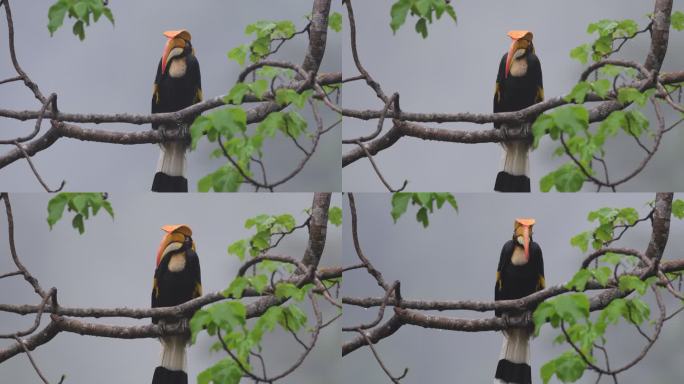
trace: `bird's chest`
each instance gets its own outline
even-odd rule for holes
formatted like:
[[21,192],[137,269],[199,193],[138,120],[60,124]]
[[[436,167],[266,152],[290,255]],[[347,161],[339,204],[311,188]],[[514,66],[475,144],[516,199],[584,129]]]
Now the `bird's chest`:
[[528,67],[528,63],[526,59],[516,59],[518,60],[513,60],[510,67],[509,74],[510,75],[514,77],[521,77],[527,74]]
[[184,254],[174,254],[176,255],[172,255],[169,261],[168,266],[168,270],[171,272],[179,272],[185,269],[186,263],[186,258]]
[[170,62],[168,72],[169,76],[173,78],[180,78],[184,76],[187,70],[187,63],[185,59],[175,59]]

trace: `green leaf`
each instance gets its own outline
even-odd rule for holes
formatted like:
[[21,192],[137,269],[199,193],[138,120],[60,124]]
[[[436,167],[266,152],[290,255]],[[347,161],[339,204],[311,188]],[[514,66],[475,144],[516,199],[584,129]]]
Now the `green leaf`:
[[587,283],[592,274],[589,270],[585,269],[580,269],[573,277],[564,287],[570,290],[584,291]]
[[250,282],[243,276],[237,276],[231,283],[227,289],[222,292],[225,297],[232,297],[239,300],[242,296],[243,292]]
[[546,192],[550,191],[551,187],[555,187],[560,192],[576,192],[580,190],[585,181],[585,177],[581,170],[573,163],[566,163],[553,172],[543,177],[540,181],[540,188],[542,192]]
[[539,332],[541,328],[546,322],[556,318],[557,314],[555,308],[551,303],[547,302],[542,302],[535,310],[533,314],[533,319],[535,326],[535,335],[539,335]]
[[246,240],[242,239],[235,242],[231,244],[228,248],[228,253],[231,254],[236,255],[242,262],[244,259],[245,253],[247,249],[248,245]]
[[398,192],[393,194],[391,203],[392,205],[392,209],[391,214],[395,224],[399,218],[406,212],[407,208],[412,196],[411,193],[402,192]]
[[605,266],[603,266],[591,271],[594,277],[600,285],[605,287],[607,284],[612,274],[612,273],[611,269]]
[[618,254],[610,252],[609,252],[602,256],[601,255],[600,261],[607,263],[607,264],[616,265],[619,263],[622,258],[622,256]]
[[601,79],[591,83],[592,88],[597,95],[603,99],[605,99],[609,92],[612,86],[611,82],[609,80],[605,79]]
[[59,0],[49,8],[48,13],[48,29],[51,37],[57,29],[62,26],[67,11],[69,7],[68,3],[64,0]]
[[268,89],[269,85],[267,81],[263,79],[259,79],[251,83],[247,84],[250,90],[257,98],[261,99]]
[[618,101],[623,104],[635,102],[640,106],[644,106],[647,100],[648,99],[646,95],[635,88],[629,87],[625,87],[618,89]]
[[580,248],[581,252],[586,252],[588,248],[588,243],[591,238],[591,234],[588,230],[577,235],[572,237],[570,242],[572,246]]
[[87,4],[83,2],[77,2],[73,7],[73,9],[78,19],[84,19],[88,11],[88,4]]
[[422,223],[423,227],[425,228],[429,226],[429,221],[428,217],[427,210],[425,207],[421,207],[417,212],[416,216],[416,220]]
[[590,91],[592,87],[588,82],[582,81],[575,85],[570,93],[562,98],[567,102],[573,101],[579,104],[583,103],[586,97],[586,94]]
[[244,325],[246,321],[246,309],[243,303],[239,301],[223,301],[209,307],[207,310],[211,315],[211,321],[219,327],[225,330],[230,330],[238,328]]
[[542,379],[544,384],[547,384],[555,373],[556,371],[555,360],[550,360],[541,367],[540,371],[540,375]]
[[394,34],[405,22],[408,12],[411,7],[411,2],[408,0],[397,0],[392,6],[390,12],[391,19],[390,26]]
[[672,204],[672,215],[679,219],[684,219],[684,200],[679,199],[675,199]]
[[334,225],[339,227],[342,223],[342,209],[339,207],[334,206],[329,209],[328,215],[328,219],[330,223]]
[[259,293],[263,293],[268,284],[268,278],[266,275],[260,274],[259,275],[251,276],[247,278],[251,286]]
[[626,292],[634,290],[638,292],[640,295],[644,295],[649,285],[643,281],[636,276],[628,275],[623,275],[619,277],[618,287],[621,291]]
[[537,148],[542,137],[556,128],[553,118],[548,114],[543,114],[538,116],[532,126],[532,131],[534,139],[533,143],[533,147]]
[[680,31],[684,30],[684,13],[681,11],[674,11],[671,15],[671,25],[675,30]]
[[330,14],[328,24],[329,28],[336,32],[340,32],[342,29],[342,15],[338,12],[332,12],[334,13]]
[[230,50],[227,55],[229,59],[234,60],[242,66],[244,64],[246,57],[249,52],[250,48],[248,44],[243,44]]
[[245,95],[249,93],[250,90],[247,84],[243,83],[236,83],[229,92],[223,99],[224,103],[241,104],[243,99]]
[[85,38],[85,32],[83,22],[79,20],[80,21],[75,22],[75,23],[72,30],[74,34],[74,35],[78,36],[82,42]]
[[211,321],[211,315],[205,310],[199,309],[193,316],[190,321],[191,338],[191,342],[194,344],[195,343],[197,334]]
[[276,286],[275,294],[277,298],[291,298],[297,301],[302,301],[304,298],[307,292],[311,287],[311,284],[308,284],[301,288],[297,288],[294,284],[288,283],[278,283]]
[[64,193],[60,193],[55,197],[51,199],[48,203],[48,217],[47,219],[50,229],[60,220],[63,214],[64,209],[69,199],[68,195]]
[[575,382],[581,378],[586,368],[586,364],[582,358],[573,351],[568,351],[557,357],[555,364],[555,372],[558,379],[565,383],[570,382]]
[[72,222],[72,227],[78,230],[79,234],[83,234],[85,230],[84,225],[83,219],[83,215],[79,214],[76,214],[73,219]]
[[416,22],[415,26],[415,30],[424,38],[427,38],[428,34],[426,18],[421,18]]
[[571,324],[575,324],[581,320],[586,319],[589,315],[589,298],[583,293],[572,293],[570,294],[562,295],[550,301],[554,306],[556,312],[562,319]]
[[591,51],[591,49],[588,44],[583,44],[571,50],[570,55],[571,58],[579,61],[581,62],[579,63],[586,64],[588,60],[588,56]]
[[580,105],[562,107],[550,114],[554,118],[554,123],[558,126],[560,130],[569,134],[573,135],[579,132],[584,131],[588,128],[588,121],[589,115],[587,109]]

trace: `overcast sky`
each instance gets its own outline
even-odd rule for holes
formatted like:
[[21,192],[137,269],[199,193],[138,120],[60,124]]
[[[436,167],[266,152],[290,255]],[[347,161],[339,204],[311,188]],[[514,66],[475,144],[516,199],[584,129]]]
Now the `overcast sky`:
[[[253,39],[244,35],[245,26],[258,20],[292,20],[299,30],[307,23],[303,16],[311,12],[311,0],[293,0],[285,2],[262,0],[250,0],[189,2],[153,0],[142,6],[137,2],[110,1],[116,24],[115,28],[104,18],[86,29],[86,39],[82,42],[71,33],[73,20],[65,19],[65,25],[51,37],[47,29],[47,10],[54,0],[12,1],[12,10],[18,59],[23,68],[41,88],[44,94],[57,93],[60,111],[75,113],[120,113],[149,114],[154,77],[166,38],[161,33],[166,30],[185,28],[191,32],[201,69],[204,98],[226,94],[234,83],[241,69],[237,63],[227,59],[226,54],[230,49]],[[157,144],[126,146],[61,139],[50,148],[34,156],[35,163],[48,184],[56,188],[63,178],[67,181],[67,190],[148,191],[151,185],[159,152]],[[300,174],[277,189],[284,191],[323,191],[340,190],[340,126],[323,136],[315,154]],[[288,174],[299,164],[302,154],[289,139],[279,138],[265,142],[264,154],[270,180],[276,180]],[[20,160],[0,170],[0,189],[18,191],[43,191],[25,161]],[[226,162],[208,157],[215,145],[203,140],[198,150],[188,154],[188,174],[190,190],[196,190],[198,180]],[[0,86],[0,108],[38,110],[39,105],[29,90],[22,84],[17,82]],[[341,70],[340,48],[341,34],[330,31],[328,35],[327,48],[320,71],[337,72]],[[298,37],[285,45],[273,58],[301,64],[309,41],[305,37]],[[9,59],[4,10],[0,22],[0,79],[16,75]],[[8,138],[26,134],[32,130],[35,123],[4,119],[1,137]],[[105,125],[83,124],[82,127],[134,132],[150,129],[150,125],[110,124]],[[323,116],[327,125],[338,119],[326,110]],[[334,1],[333,10],[341,10],[339,2]],[[11,147],[3,146],[0,150],[9,151]]]
[[[409,16],[406,23],[394,36],[389,26],[389,12],[392,0],[354,2],[359,54],[363,64],[388,95],[398,91],[401,96],[401,106],[404,111],[453,113],[460,112],[491,113],[495,79],[501,57],[508,49],[511,41],[506,32],[513,29],[525,29],[534,32],[534,44],[542,65],[545,93],[548,98],[567,94],[577,81],[584,67],[569,57],[570,49],[594,39],[586,33],[587,24],[605,18],[616,19],[633,18],[642,26],[648,22],[644,15],[653,11],[653,1],[545,1],[523,0],[510,2],[452,1],[458,16],[458,25],[446,17],[429,26],[429,37],[423,40],[414,30],[415,18]],[[472,145],[468,144],[429,142],[413,138],[404,138],[374,157],[386,179],[397,189],[406,178],[410,190],[451,190],[473,192],[491,191],[501,162],[501,147],[493,143]],[[680,128],[667,135],[658,152],[640,175],[619,188],[623,191],[684,190],[684,170],[681,166],[684,134]],[[610,139],[607,159],[613,180],[630,172],[641,160],[644,152],[635,145],[633,140],[621,135],[619,140]],[[367,159],[361,159],[343,169],[343,186],[346,191],[385,191]],[[541,147],[530,155],[532,191],[539,191],[539,179],[570,159],[551,157],[557,145],[547,138],[541,142]],[[361,81],[345,85],[344,104],[346,108],[379,110],[383,107],[372,90]],[[680,70],[684,65],[684,40],[681,33],[674,31],[671,36],[663,71]],[[349,138],[374,132],[378,120],[366,122],[354,119],[345,119],[343,137]],[[643,61],[648,51],[648,37],[641,37],[626,46],[617,57]],[[357,74],[349,46],[349,35],[345,34],[343,44],[343,72],[347,78]],[[492,124],[479,125],[463,123],[436,124],[426,126],[466,130],[492,129]],[[354,149],[354,145],[344,145],[344,152]],[[670,112],[668,121],[674,121],[675,115]],[[385,121],[385,130],[389,129],[391,122]],[[586,183],[588,191],[596,189]]]
[[[390,196],[375,194],[356,194],[360,241],[364,253],[388,281],[400,280],[403,297],[407,299],[442,300],[493,300],[495,275],[502,245],[512,236],[514,218],[531,216],[537,220],[533,236],[543,252],[547,286],[569,281],[585,256],[568,242],[573,235],[595,227],[585,219],[588,212],[603,206],[636,208],[643,217],[649,210],[643,203],[654,199],[654,194],[588,195],[508,195],[458,194],[459,214],[447,207],[430,216],[430,226],[425,230],[415,219],[416,209],[412,206],[396,224],[392,224]],[[387,366],[394,374],[400,374],[406,366],[410,370],[403,383],[492,383],[503,337],[500,332],[465,333],[435,330],[407,325],[375,345]],[[676,319],[666,323],[658,341],[643,361],[619,377],[621,383],[684,383],[683,348],[684,322]],[[367,348],[361,348],[341,359],[341,383],[384,383],[389,381]],[[633,328],[621,328],[618,334],[613,326],[608,333],[612,367],[619,367],[639,354],[644,341]],[[541,365],[568,348],[551,345],[557,332],[545,325],[540,337],[532,342],[532,370],[535,383],[541,383],[539,372]],[[358,270],[344,273],[343,295],[355,297],[379,296],[383,293],[368,273]],[[684,246],[684,222],[674,219],[663,260],[681,258],[681,250]],[[619,246],[645,250],[651,233],[648,226],[640,225],[625,235]],[[345,305],[343,325],[348,326],[373,321],[378,308],[366,310]],[[346,224],[343,235],[343,263],[348,266],[359,262],[352,245],[351,226]],[[433,313],[451,317],[482,318],[493,316],[492,312],[447,311]],[[597,376],[587,373],[578,383],[594,383]],[[679,308],[673,300],[668,300],[670,311]],[[343,333],[343,341],[349,341],[355,334]],[[349,223],[348,207],[345,201],[345,222]],[[385,322],[392,315],[386,312]]]
[[[245,219],[264,213],[273,214],[292,213],[300,225],[306,218],[302,210],[311,206],[312,194],[281,194],[277,196],[248,194],[228,195],[194,195],[189,199],[182,195],[122,194],[113,193],[109,196],[117,217],[113,220],[102,212],[86,222],[86,232],[81,236],[70,226],[70,213],[50,231],[46,222],[48,197],[44,194],[11,195],[15,224],[17,250],[23,263],[46,289],[57,286],[60,304],[65,306],[114,308],[119,307],[144,308],[150,306],[150,296],[156,250],[164,234],[160,227],[165,224],[186,223],[192,228],[202,269],[202,281],[206,293],[225,289],[240,265],[237,257],[227,254],[227,246],[237,240],[250,236],[254,231],[243,228]],[[55,384],[63,373],[67,375],[66,383],[146,383],[151,381],[153,370],[159,363],[160,343],[155,339],[122,340],[62,333],[48,343],[36,349],[33,355],[50,381]],[[337,322],[322,331],[317,346],[301,367],[282,383],[314,384],[324,382],[335,374],[335,363],[339,355],[339,327]],[[265,337],[265,356],[270,374],[282,371],[298,358],[301,347],[287,334],[278,331]],[[20,354],[0,364],[0,376],[2,383],[38,383],[39,379],[24,354]],[[0,302],[16,304],[38,303],[37,297],[25,280],[14,277],[0,280]],[[202,335],[198,343],[190,348],[188,354],[189,376],[194,383],[196,375],[222,356],[209,351],[210,339]],[[341,229],[330,225],[321,266],[340,265]],[[275,252],[299,258],[303,255],[308,239],[306,230],[299,230],[283,241]],[[35,317],[0,313],[0,334],[30,327]],[[8,250],[6,219],[3,206],[0,221],[0,274],[14,269]],[[106,318],[85,320],[109,324],[141,325],[149,323],[149,319],[138,320]],[[326,320],[337,314],[327,303],[322,303]],[[341,198],[333,195],[332,206],[340,206]],[[12,343],[6,340],[0,340],[0,350]],[[44,318],[42,328],[50,319]]]

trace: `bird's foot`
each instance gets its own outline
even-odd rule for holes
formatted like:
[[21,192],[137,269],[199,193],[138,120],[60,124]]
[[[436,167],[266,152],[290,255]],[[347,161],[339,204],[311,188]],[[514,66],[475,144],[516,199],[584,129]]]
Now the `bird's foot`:
[[501,317],[504,322],[505,327],[508,328],[510,325],[510,317],[509,313],[505,312],[503,313],[502,313]]
[[504,141],[508,141],[510,136],[509,133],[508,126],[504,124],[501,127],[502,134]]

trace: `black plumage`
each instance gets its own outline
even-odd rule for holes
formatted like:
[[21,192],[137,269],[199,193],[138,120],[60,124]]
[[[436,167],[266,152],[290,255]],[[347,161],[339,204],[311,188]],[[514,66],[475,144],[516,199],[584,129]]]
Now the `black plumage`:
[[[192,46],[188,42],[181,55],[174,57],[167,65],[166,71],[162,74],[162,59],[160,59],[157,70],[155,81],[155,87],[152,99],[151,113],[155,113],[174,112],[185,108],[201,101],[202,97],[200,68],[199,63],[193,52]],[[175,78],[170,75],[168,68],[174,60],[185,60],[186,70],[183,76]],[[151,128],[158,129],[159,124],[153,123]]]
[[[532,50],[527,50],[525,54],[521,59],[526,59],[527,63],[527,72],[521,76],[513,76],[510,72],[507,77],[505,71],[508,53],[504,54],[501,60],[497,76],[496,85],[496,90],[493,102],[493,112],[509,112],[524,109],[543,100],[543,84],[541,67],[539,59]],[[500,124],[495,124],[496,129],[500,127]]]
[[[544,269],[542,253],[540,246],[535,241],[530,241],[529,248],[529,260],[526,264],[520,265],[514,265],[511,260],[515,247],[519,245],[513,240],[509,240],[504,245],[501,251],[499,263],[497,270],[498,276],[495,286],[495,300],[506,300],[522,298],[543,288],[544,280]],[[496,316],[501,316],[501,311],[495,311]]]
[[[168,39],[157,68],[151,103],[151,113],[159,113],[176,112],[202,101],[201,78],[199,63],[191,43],[191,35],[187,30],[165,31],[164,34]],[[152,191],[159,192],[188,192],[188,182],[185,174],[186,166],[186,152],[190,141],[168,141],[160,143],[161,152],[152,185]],[[188,128],[196,116],[192,115],[177,124],[171,123],[164,124],[152,123],[152,129],[175,130],[180,130],[181,135],[188,137]]]
[[[186,242],[184,246],[163,256],[155,271],[154,279],[155,283],[153,287],[151,304],[152,308],[175,306],[183,303],[201,295],[201,273],[200,269],[199,258],[195,252]],[[185,260],[185,267],[181,270],[176,272],[169,270],[169,262],[174,254],[184,254]],[[153,317],[153,323],[157,323],[159,319]]]
[[[532,33],[528,31],[511,31],[507,34],[512,40],[510,50],[501,59],[497,75],[495,91],[493,101],[493,109],[494,113],[519,111],[543,100],[544,96],[541,66],[532,42]],[[532,140],[506,140],[500,142],[505,152],[501,171],[497,175],[494,187],[494,191],[505,192],[530,192],[529,165],[529,152],[532,144]],[[511,135],[529,135],[531,122],[519,122],[521,123],[494,124],[495,128],[504,130],[504,137]]]

